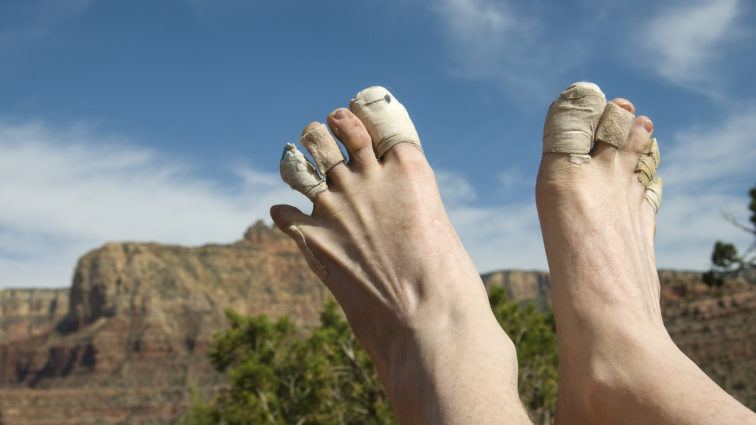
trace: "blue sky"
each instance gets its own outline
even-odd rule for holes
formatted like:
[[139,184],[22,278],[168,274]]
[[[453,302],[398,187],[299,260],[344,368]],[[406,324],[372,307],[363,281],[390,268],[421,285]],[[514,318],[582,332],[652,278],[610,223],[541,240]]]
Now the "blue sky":
[[721,238],[747,246],[749,236],[725,221],[723,211],[746,222],[747,189],[756,183],[756,5],[745,0],[644,1],[470,0],[303,1],[181,0],[115,2],[100,0],[0,0],[0,287],[68,286],[78,256],[111,240],[153,241],[194,245],[238,241],[246,227],[258,219],[269,221],[267,210],[273,203],[292,203],[309,212],[308,201],[279,180],[278,161],[284,143],[294,141],[308,121],[323,121],[330,111],[346,104],[357,91],[372,85],[386,85],[408,108],[439,181],[452,220],[481,272],[504,268],[545,269],[546,265],[533,198],[543,119],[553,97],[575,80],[598,82],[609,98],[625,96],[654,121],[662,155],[665,198],[658,217],[657,256],[660,268],[705,269],[714,240]]

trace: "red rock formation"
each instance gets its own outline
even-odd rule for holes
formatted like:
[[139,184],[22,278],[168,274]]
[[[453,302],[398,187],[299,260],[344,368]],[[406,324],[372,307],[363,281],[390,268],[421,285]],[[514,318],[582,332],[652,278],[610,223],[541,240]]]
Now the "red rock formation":
[[207,393],[224,381],[211,368],[206,356],[213,334],[225,327],[224,309],[231,308],[246,314],[289,315],[301,326],[315,325],[328,292],[309,270],[294,243],[278,231],[259,222],[248,229],[243,240],[230,245],[210,245],[194,248],[144,243],[110,243],[83,256],[76,267],[69,299],[62,298],[60,291],[1,291],[0,299],[0,424],[27,424],[60,423],[61,417],[81,417],[70,423],[86,423],[99,417],[96,423],[170,423],[188,404],[188,388],[192,385]]

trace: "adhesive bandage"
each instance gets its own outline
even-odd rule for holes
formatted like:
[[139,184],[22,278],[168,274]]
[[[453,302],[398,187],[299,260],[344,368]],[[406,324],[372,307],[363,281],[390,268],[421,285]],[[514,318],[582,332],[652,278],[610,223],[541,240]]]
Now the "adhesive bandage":
[[578,82],[567,88],[550,106],[544,126],[543,143],[543,153],[553,152],[570,154],[569,161],[576,164],[586,163],[590,161],[589,153],[593,144],[596,128],[604,110],[606,103],[605,95],[596,84],[585,82]]
[[660,163],[660,153],[656,138],[652,138],[650,143],[647,149],[640,157],[635,169],[636,174],[639,180],[646,186],[648,186],[654,177]]
[[293,144],[287,143],[284,149],[280,164],[280,172],[282,179],[294,189],[305,195],[313,202],[322,191],[327,190],[327,184],[318,174],[313,166]]
[[404,106],[385,88],[378,86],[374,86],[359,92],[350,103],[350,109],[364,124],[372,140],[377,157],[381,158],[390,148],[399,143],[405,142],[413,144],[422,150],[417,132]]
[[656,177],[647,185],[645,190],[644,197],[651,205],[654,209],[655,212],[658,212],[662,201],[663,181],[660,177]]
[[324,124],[319,124],[300,137],[300,142],[305,149],[311,154],[319,172],[323,177],[334,166],[344,161],[344,157],[338,145]]
[[595,140],[599,142],[607,143],[619,149],[622,147],[627,139],[632,123],[635,117],[634,114],[624,109],[618,105],[610,102],[606,104],[598,124]]

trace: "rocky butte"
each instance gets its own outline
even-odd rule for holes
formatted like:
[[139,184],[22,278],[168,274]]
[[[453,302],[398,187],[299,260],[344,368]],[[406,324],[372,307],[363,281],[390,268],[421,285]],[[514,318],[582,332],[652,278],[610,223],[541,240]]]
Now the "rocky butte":
[[[85,424],[171,424],[190,405],[190,387],[209,397],[225,380],[213,371],[205,355],[214,333],[225,328],[224,308],[232,308],[245,314],[290,315],[302,328],[315,325],[328,292],[310,271],[293,242],[277,230],[258,222],[249,228],[241,241],[227,245],[207,245],[195,248],[147,243],[109,243],[84,255],[77,264],[71,289],[8,289],[0,291],[0,425]],[[752,408],[756,407],[756,288],[753,277],[729,281],[723,289],[711,289],[702,283],[699,272],[660,271],[666,325],[679,346],[721,384]],[[547,272],[510,270],[483,275],[485,286],[507,286],[511,299],[547,306],[551,288]]]

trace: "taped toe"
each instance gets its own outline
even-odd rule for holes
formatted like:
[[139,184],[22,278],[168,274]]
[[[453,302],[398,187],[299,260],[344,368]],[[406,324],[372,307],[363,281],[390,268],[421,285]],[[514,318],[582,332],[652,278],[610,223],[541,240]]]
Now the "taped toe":
[[580,163],[590,161],[589,153],[592,146],[596,127],[606,104],[606,99],[604,94],[596,84],[585,82],[579,82],[573,84],[564,91],[560,95],[550,106],[544,125],[543,144],[543,153],[554,152],[571,154],[570,162]]
[[635,171],[638,179],[647,187],[654,177],[660,163],[660,153],[656,138],[652,138],[645,152],[641,156],[636,166]]
[[596,132],[596,141],[606,143],[620,149],[624,145],[627,138],[635,116],[630,112],[615,103],[611,102],[606,105],[600,120]]
[[416,130],[404,106],[385,88],[378,86],[374,86],[359,92],[350,103],[350,109],[363,123],[371,137],[376,155],[379,159],[394,145],[405,142],[414,144],[422,151],[420,141]]
[[301,136],[300,142],[305,148],[311,154],[320,173],[323,177],[334,166],[344,161],[344,157],[337,143],[324,124],[318,124]]
[[662,201],[663,185],[663,180],[659,177],[655,177],[647,186],[644,195],[644,197],[651,205],[654,209],[655,212],[658,212]]
[[313,201],[323,191],[327,189],[327,184],[320,177],[312,165],[304,156],[293,144],[287,143],[284,149],[283,155],[280,162],[280,173],[283,180],[293,188],[306,196]]

